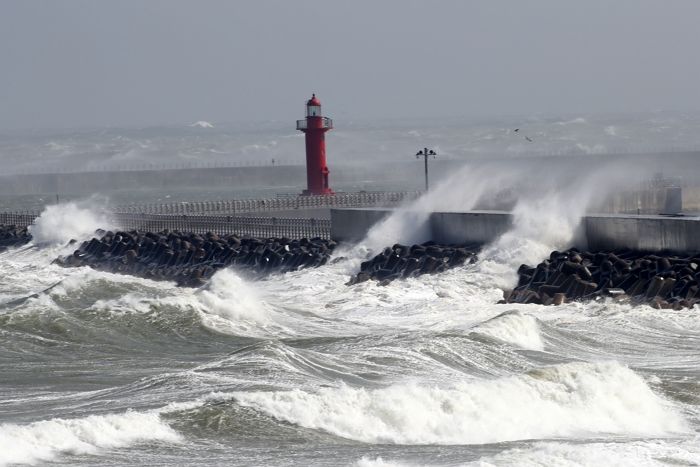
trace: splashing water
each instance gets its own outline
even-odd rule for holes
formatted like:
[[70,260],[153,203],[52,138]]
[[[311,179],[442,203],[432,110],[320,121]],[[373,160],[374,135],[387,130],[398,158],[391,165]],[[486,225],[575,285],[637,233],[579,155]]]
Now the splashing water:
[[47,206],[29,229],[35,244],[50,245],[57,245],[65,243],[72,239],[81,239],[91,236],[98,229],[109,229],[113,227],[113,223],[104,209],[95,208],[92,201],[83,201]]

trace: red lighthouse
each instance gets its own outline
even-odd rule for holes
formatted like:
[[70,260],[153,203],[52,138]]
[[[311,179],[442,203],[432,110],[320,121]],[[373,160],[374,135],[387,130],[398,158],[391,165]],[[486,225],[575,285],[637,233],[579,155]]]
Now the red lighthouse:
[[317,97],[313,94],[311,99],[306,102],[306,118],[302,120],[297,120],[297,129],[305,133],[307,177],[307,189],[301,194],[306,195],[323,195],[334,194],[329,185],[329,170],[326,163],[325,132],[333,128],[333,123],[331,119],[322,116],[321,109],[321,104]]

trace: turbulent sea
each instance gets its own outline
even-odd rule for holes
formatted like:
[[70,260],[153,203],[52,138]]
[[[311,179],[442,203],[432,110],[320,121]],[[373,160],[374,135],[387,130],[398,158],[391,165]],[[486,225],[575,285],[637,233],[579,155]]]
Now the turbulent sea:
[[698,438],[700,398],[700,326],[696,310],[664,311],[605,302],[554,307],[495,304],[513,272],[507,259],[523,245],[515,244],[485,251],[480,263],[440,275],[397,281],[383,287],[367,282],[351,288],[344,285],[359,260],[352,257],[322,268],[297,272],[253,282],[230,270],[219,272],[208,287],[197,290],[86,269],[62,269],[49,263],[62,248],[32,245],[1,254],[0,311],[0,464],[72,465],[697,465],[700,461]]
[[[369,281],[350,288],[344,285],[366,255],[368,245],[348,246],[335,254],[346,258],[318,269],[294,272],[254,281],[234,269],[221,271],[201,290],[178,288],[171,284],[94,271],[87,268],[63,269],[50,263],[57,255],[68,252],[64,242],[97,226],[64,232],[37,232],[37,243],[0,254],[0,465],[133,465],[458,466],[699,465],[700,461],[700,324],[697,309],[673,311],[601,301],[552,307],[533,305],[497,305],[504,287],[512,286],[519,263],[537,261],[571,239],[572,224],[544,223],[547,233],[517,221],[515,229],[484,249],[479,262],[438,275],[395,281],[383,287]],[[411,220],[402,219],[397,230],[410,226]]]

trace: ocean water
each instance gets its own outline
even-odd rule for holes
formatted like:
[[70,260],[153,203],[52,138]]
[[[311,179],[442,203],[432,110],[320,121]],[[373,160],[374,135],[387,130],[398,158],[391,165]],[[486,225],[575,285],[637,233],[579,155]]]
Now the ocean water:
[[[439,154],[431,163],[431,176],[434,180],[458,164],[501,159],[516,161],[534,155],[586,160],[599,155],[700,150],[700,115],[662,112],[635,115],[516,116],[487,120],[449,118],[426,120],[407,120],[353,121],[335,119],[335,127],[326,137],[331,186],[338,191],[381,190],[415,190],[423,188],[423,161],[415,158],[416,151],[428,146]],[[0,179],[20,174],[121,171],[248,166],[297,165],[304,165],[304,135],[294,129],[295,122],[270,121],[244,125],[213,122],[211,128],[186,125],[162,127],[0,131]],[[299,193],[306,183],[301,170],[298,179],[280,178],[274,185],[268,182],[252,186],[197,184],[168,187],[143,185],[138,189],[102,185],[100,195],[110,204],[163,203],[257,197],[273,197],[278,194]],[[78,200],[92,195],[66,184],[45,182],[33,194],[1,192],[0,210],[35,209],[60,201]],[[656,171],[668,169],[668,164],[660,161]],[[347,172],[357,174],[356,178],[344,176]]]
[[65,270],[51,263],[71,238],[84,238],[106,221],[85,207],[67,203],[46,212],[34,228],[35,243],[0,254],[0,465],[415,466],[640,466],[700,464],[700,325],[698,310],[666,311],[605,301],[549,307],[534,305],[497,305],[503,289],[513,284],[518,264],[538,262],[554,248],[562,248],[576,240],[577,218],[595,198],[600,185],[573,184],[563,176],[542,187],[548,195],[524,193],[514,209],[514,228],[484,248],[477,263],[437,275],[397,281],[382,287],[371,281],[350,288],[344,284],[369,252],[392,243],[425,240],[422,212],[438,206],[468,209],[493,185],[511,183],[512,174],[472,171],[454,174],[408,210],[401,209],[376,227],[357,245],[345,245],[334,253],[340,260],[318,269],[294,272],[253,281],[237,270],[221,270],[206,287],[198,290],[82,268]]
[[[329,164],[364,164],[376,161],[410,161],[417,150],[427,146],[438,151],[438,158],[457,159],[475,157],[515,157],[531,154],[580,155],[677,150],[698,150],[700,146],[700,115],[692,113],[659,112],[641,114],[547,115],[512,116],[485,120],[463,118],[370,120],[356,121],[335,118],[333,130],[326,136]],[[0,156],[5,174],[145,169],[224,166],[262,166],[276,164],[304,164],[304,135],[295,129],[295,122],[270,121],[241,124],[212,122],[212,128],[187,125],[156,127],[103,128],[0,131]],[[332,118],[333,109],[328,110]]]

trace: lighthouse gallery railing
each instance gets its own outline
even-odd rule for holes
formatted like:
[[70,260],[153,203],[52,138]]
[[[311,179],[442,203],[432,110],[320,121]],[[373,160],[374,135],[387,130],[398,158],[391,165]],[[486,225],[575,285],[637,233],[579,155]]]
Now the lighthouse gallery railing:
[[[333,119],[326,117],[322,117],[322,124],[320,128],[327,129],[333,129]],[[308,129],[308,122],[306,118],[301,120],[297,120],[297,130],[304,130]]]

